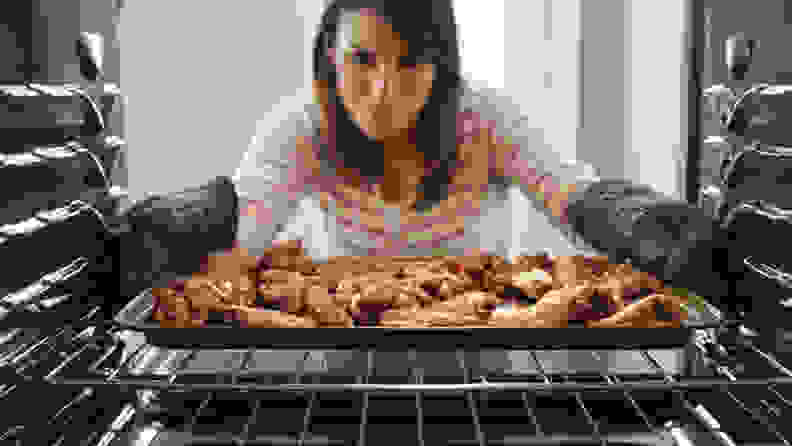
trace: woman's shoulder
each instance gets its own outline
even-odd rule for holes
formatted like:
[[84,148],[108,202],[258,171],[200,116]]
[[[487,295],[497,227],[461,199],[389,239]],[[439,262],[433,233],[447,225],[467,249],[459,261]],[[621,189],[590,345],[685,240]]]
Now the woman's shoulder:
[[311,93],[301,89],[294,95],[284,98],[268,111],[256,122],[254,135],[237,168],[234,178],[237,183],[245,185],[244,189],[257,190],[264,181],[278,183],[297,178],[307,178],[313,170],[311,159],[309,151],[304,142],[316,134],[316,123],[311,106],[312,102]]
[[250,165],[266,164],[275,161],[283,163],[289,163],[293,161],[295,147],[305,141],[311,141],[317,133],[318,125],[318,110],[313,102],[310,89],[303,89],[298,91],[293,95],[282,99],[255,122],[255,130],[251,141],[243,160],[243,164]]
[[293,138],[312,135],[318,123],[318,109],[312,99],[312,93],[310,88],[302,88],[292,95],[282,98],[257,121],[255,134],[257,138],[270,138],[278,136],[285,138]]
[[461,87],[460,115],[468,117],[474,117],[483,123],[487,122],[501,127],[508,124],[526,119],[519,107],[502,89],[491,87],[482,82],[464,80]]
[[486,84],[467,81],[463,83],[458,118],[458,129],[461,137],[466,137],[485,128],[493,139],[509,146],[517,147],[521,151],[527,150],[540,152],[547,150],[546,137],[541,127],[532,125],[532,121],[529,116],[522,112],[520,107],[504,90],[487,86]]
[[493,140],[522,151],[532,151],[541,152],[549,150],[544,133],[541,127],[532,125],[529,117],[521,111],[520,107],[504,90],[490,87],[482,83],[465,81],[462,88],[458,126],[461,136],[467,136],[477,133],[483,129],[487,130]]

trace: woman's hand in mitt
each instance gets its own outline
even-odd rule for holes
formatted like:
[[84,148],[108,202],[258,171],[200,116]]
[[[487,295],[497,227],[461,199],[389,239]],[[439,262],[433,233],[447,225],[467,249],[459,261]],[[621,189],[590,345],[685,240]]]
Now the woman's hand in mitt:
[[120,224],[116,236],[119,261],[119,289],[122,296],[131,296],[149,287],[165,286],[172,280],[193,274],[200,270],[207,256],[212,253],[232,248],[237,230],[239,209],[235,188],[230,178],[219,177],[205,185],[167,194],[150,197],[135,204],[119,217]]
[[235,247],[232,249],[218,253],[214,253],[208,256],[205,262],[202,272],[211,276],[224,278],[235,277],[239,274],[247,272],[256,269],[259,258],[249,253],[245,248]]

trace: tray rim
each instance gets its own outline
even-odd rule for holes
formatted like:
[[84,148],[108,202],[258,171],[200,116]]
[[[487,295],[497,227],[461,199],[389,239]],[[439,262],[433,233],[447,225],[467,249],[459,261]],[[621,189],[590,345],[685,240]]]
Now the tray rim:
[[[257,348],[280,349],[348,349],[373,348],[381,349],[396,348],[441,349],[456,348],[498,348],[543,350],[612,349],[618,350],[679,348],[689,346],[697,330],[718,328],[722,323],[722,318],[716,323],[687,324],[679,328],[621,328],[617,330],[598,329],[594,330],[581,327],[520,329],[516,328],[430,327],[420,328],[372,327],[357,327],[350,329],[317,330],[316,328],[242,328],[221,326],[177,328],[162,327],[157,323],[140,320],[139,315],[148,318],[154,309],[152,288],[147,288],[126,304],[115,316],[113,322],[123,329],[144,333],[147,344],[159,347],[181,349],[246,349]],[[543,334],[539,336],[524,336],[523,329]],[[581,337],[580,330],[587,330],[591,333]],[[284,330],[288,330],[289,336],[278,335]],[[143,312],[136,310],[142,306],[147,306]],[[363,337],[360,329],[368,330]]]

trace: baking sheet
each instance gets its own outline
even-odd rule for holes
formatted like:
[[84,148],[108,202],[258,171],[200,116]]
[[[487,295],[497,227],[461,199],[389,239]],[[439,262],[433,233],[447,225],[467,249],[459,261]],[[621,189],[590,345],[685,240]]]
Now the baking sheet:
[[459,348],[566,349],[622,349],[671,348],[682,347],[690,343],[694,329],[715,328],[721,324],[721,315],[718,310],[700,299],[689,306],[689,320],[680,328],[623,328],[617,329],[563,328],[475,328],[453,327],[409,328],[359,327],[344,329],[307,329],[243,328],[224,326],[185,328],[162,327],[152,316],[155,308],[155,298],[150,289],[141,293],[124,307],[114,319],[123,328],[143,332],[148,344],[169,348],[206,349],[251,348],[292,349],[357,349],[369,347],[380,350],[412,348],[420,350],[441,350]]

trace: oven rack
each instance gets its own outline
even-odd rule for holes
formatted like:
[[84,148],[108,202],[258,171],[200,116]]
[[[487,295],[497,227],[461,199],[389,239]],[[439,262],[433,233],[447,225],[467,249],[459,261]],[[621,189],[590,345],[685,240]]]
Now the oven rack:
[[[391,392],[520,390],[562,392],[616,390],[669,390],[702,389],[720,386],[750,386],[764,384],[792,384],[792,372],[776,356],[761,349],[748,336],[730,330],[719,335],[713,330],[697,330],[694,340],[684,353],[685,366],[682,373],[669,372],[655,357],[656,350],[635,350],[653,371],[652,376],[658,380],[626,382],[621,381],[604,383],[556,382],[548,379],[556,373],[543,371],[543,365],[536,355],[547,351],[526,351],[535,365],[535,380],[500,382],[490,380],[467,367],[461,366],[460,383],[429,383],[421,381],[417,361],[418,352],[412,349],[387,353],[406,354],[410,382],[377,383],[367,379],[360,381],[360,377],[368,378],[374,369],[375,355],[386,353],[373,349],[351,351],[352,361],[357,367],[346,375],[348,382],[334,378],[329,382],[307,382],[304,377],[322,377],[307,366],[309,359],[323,352],[315,350],[298,350],[306,353],[295,365],[293,373],[285,375],[270,375],[250,367],[257,352],[270,352],[258,349],[218,351],[229,356],[234,365],[211,369],[204,373],[184,367],[202,350],[179,350],[158,348],[139,341],[128,346],[122,339],[132,332],[114,331],[103,340],[110,345],[100,356],[91,361],[85,360],[97,347],[96,336],[76,335],[72,353],[63,356],[63,360],[43,377],[44,382],[53,383],[104,386],[122,385],[129,388],[142,389],[218,391],[380,391]],[[457,349],[457,359],[468,360],[484,350]],[[601,352],[578,350],[579,354],[591,356],[595,363],[602,363]],[[586,373],[608,374],[607,363],[598,368],[578,371]],[[747,372],[745,361],[753,362],[754,373]],[[123,355],[121,362],[114,362]]]
[[107,339],[103,315],[104,309],[100,306],[93,306],[86,309],[79,318],[67,324],[50,325],[45,318],[37,318],[36,323],[25,327],[4,328],[0,333],[0,393],[11,384],[22,381],[41,381],[42,371],[50,370],[55,362],[64,360],[62,352],[79,343],[94,341],[106,342]]
[[[519,391],[552,392],[650,390],[692,390],[720,387],[792,384],[792,371],[772,353],[763,350],[744,334],[717,335],[711,330],[698,330],[691,346],[684,353],[685,363],[682,373],[670,371],[655,356],[656,350],[635,350],[654,373],[641,373],[634,375],[646,380],[614,380],[600,383],[571,381],[558,382],[551,379],[558,371],[544,371],[543,363],[536,354],[548,351],[524,351],[535,365],[532,379],[501,381],[489,379],[481,370],[476,371],[464,362],[487,350],[455,350],[462,372],[454,382],[425,382],[419,372],[425,369],[418,362],[416,350],[409,349],[405,352],[379,352],[374,349],[350,351],[358,367],[349,374],[322,379],[321,371],[327,372],[327,367],[308,367],[309,360],[322,351],[300,350],[302,357],[294,363],[294,372],[270,374],[250,367],[255,354],[271,352],[257,349],[216,351],[230,356],[233,366],[202,371],[188,370],[185,366],[201,351],[163,349],[138,341],[136,345],[128,345],[124,336],[131,333],[107,328],[101,324],[101,307],[95,307],[78,321],[47,333],[40,329],[13,329],[0,335],[0,386],[19,380],[63,384],[185,391],[309,391],[411,392],[434,391],[449,392],[514,390]],[[406,354],[408,379],[394,383],[371,380],[376,355],[386,353]],[[567,370],[561,374],[573,377],[576,373],[620,376],[620,372],[613,373],[601,358],[602,352],[580,350],[576,352],[591,358],[602,367]]]
[[[73,444],[126,445],[120,440],[157,433],[179,437],[156,417],[190,405],[180,398],[194,402],[181,436],[195,430],[221,406],[227,409],[243,405],[250,410],[237,432],[228,434],[236,444],[363,444],[373,439],[370,429],[383,429],[381,414],[389,401],[403,410],[408,405],[415,414],[416,444],[618,444],[657,444],[647,439],[683,435],[706,436],[722,446],[737,444],[790,444],[792,433],[783,420],[792,420],[792,372],[784,366],[785,359],[765,351],[744,335],[718,336],[719,344],[711,331],[700,331],[693,347],[697,357],[684,373],[670,372],[652,351],[640,351],[640,356],[654,373],[631,374],[608,369],[607,364],[597,369],[549,370],[540,358],[541,351],[522,352],[535,366],[536,373],[515,375],[482,372],[475,364],[486,362],[485,351],[452,351],[454,376],[447,367],[437,372],[430,364],[420,362],[416,351],[384,352],[373,350],[349,352],[359,367],[347,376],[333,375],[317,351],[301,351],[293,369],[267,374],[249,367],[258,350],[239,351],[234,364],[202,373],[183,369],[197,351],[165,350],[142,343],[130,350],[126,333],[89,326],[81,330],[67,327],[40,338],[32,337],[30,342],[0,356],[0,365],[5,371],[0,399],[25,385],[74,389],[77,395],[63,407],[76,407],[85,395],[114,395],[96,406],[98,412],[114,407],[113,419],[91,435],[91,442],[85,443],[83,438]],[[357,412],[357,424],[340,443],[312,428],[312,417],[327,424],[326,401]],[[474,437],[458,441],[437,442],[438,407],[449,404],[449,418],[468,419]],[[282,408],[300,420],[302,428],[273,436],[260,435],[263,413],[276,413]],[[627,440],[615,423],[607,421],[616,409],[620,417],[631,416],[647,440]],[[383,355],[402,355],[406,373],[380,377],[376,371]],[[13,426],[12,431],[0,432],[0,439],[38,430],[30,426]],[[504,424],[522,425],[523,435],[502,436]],[[492,412],[504,411],[504,399],[512,402],[505,421],[493,421]],[[577,414],[564,423],[552,420],[561,414]],[[596,361],[603,360],[599,352],[581,351]],[[51,425],[56,422],[49,419],[37,421]]]

